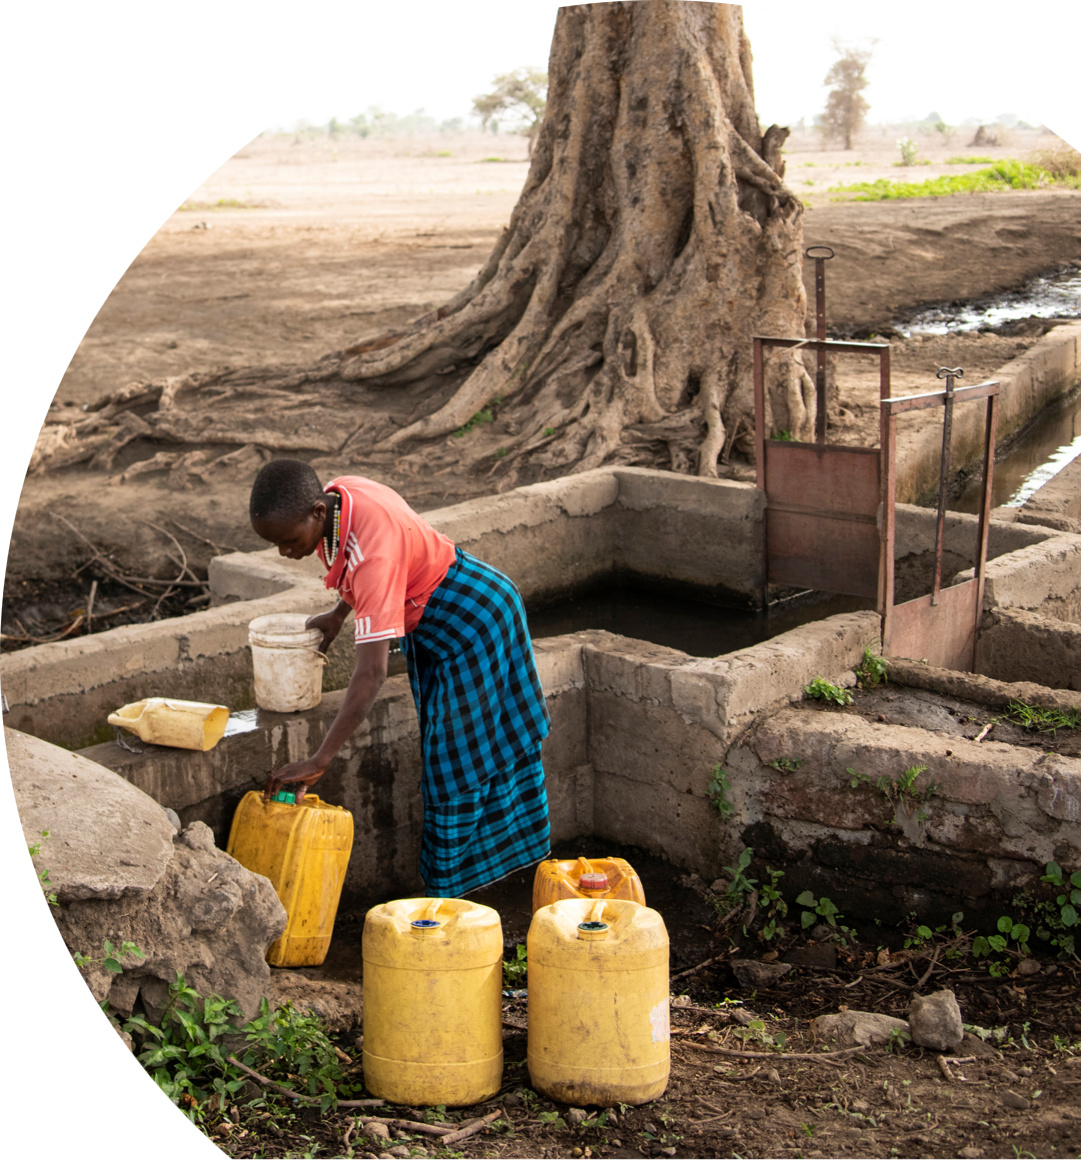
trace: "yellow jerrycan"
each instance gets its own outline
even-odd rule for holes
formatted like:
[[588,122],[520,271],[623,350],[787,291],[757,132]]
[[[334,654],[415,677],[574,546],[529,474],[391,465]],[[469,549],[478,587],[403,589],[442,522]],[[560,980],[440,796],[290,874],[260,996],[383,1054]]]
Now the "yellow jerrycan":
[[317,966],[323,963],[329,949],[334,922],[353,842],[353,817],[346,809],[324,802],[309,791],[298,805],[292,792],[279,791],[271,801],[264,801],[262,791],[248,791],[235,811],[226,851],[246,868],[269,879],[287,913],[287,929],[268,949],[266,962],[275,967]]
[[605,898],[630,900],[645,906],[646,899],[640,879],[634,869],[624,858],[587,859],[584,855],[576,860],[562,861],[550,858],[539,864],[535,873],[532,900],[533,913],[542,907],[563,899],[576,898]]
[[204,751],[212,749],[223,736],[229,717],[229,708],[220,705],[159,697],[151,697],[123,706],[107,717],[108,723],[129,730],[146,743]]
[[363,1063],[365,1087],[374,1095],[394,1104],[464,1106],[486,1101],[498,1093],[502,1079],[502,980],[503,942],[500,916],[492,908],[460,899],[401,899],[374,907],[367,913],[363,934]]
[[547,1098],[578,1106],[641,1105],[659,1097],[667,1087],[670,1065],[669,996],[669,939],[660,913],[628,900],[567,899],[544,907],[534,913],[528,935],[528,1067],[532,1085]]

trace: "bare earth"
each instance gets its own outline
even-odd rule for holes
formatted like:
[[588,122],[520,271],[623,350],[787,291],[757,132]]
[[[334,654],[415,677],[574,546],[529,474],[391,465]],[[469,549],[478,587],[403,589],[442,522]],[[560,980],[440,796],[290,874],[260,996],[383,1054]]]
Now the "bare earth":
[[[208,179],[163,226],[122,278],[89,330],[57,391],[56,409],[79,408],[129,383],[230,365],[305,363],[439,305],[470,280],[507,222],[528,169],[524,139],[501,134],[425,138],[298,138],[266,135],[256,139]],[[810,202],[805,225],[806,244],[829,244],[838,256],[828,265],[829,323],[835,332],[865,334],[882,330],[899,311],[942,299],[969,298],[1018,284],[1081,254],[1081,193],[1034,191],[881,203],[833,202],[827,188],[837,182],[902,176],[917,180],[969,167],[939,163],[965,147],[920,148],[937,163],[904,171],[893,168],[894,140],[871,136],[850,154],[823,152],[809,136],[789,142],[787,181]],[[108,475],[79,466],[28,477],[13,534],[8,582],[55,576],[59,559],[83,561],[86,552],[49,514],[60,506],[87,536],[135,574],[170,574],[169,540],[140,521],[178,520],[195,534],[177,532],[193,565],[203,568],[215,545],[245,549],[261,547],[244,518],[251,466],[217,475],[213,484],[160,471],[108,486],[128,466],[163,449],[145,442],[129,446]],[[327,454],[313,460],[320,472],[363,471],[398,488],[422,511],[493,489],[489,479],[455,469],[453,441],[441,441],[407,458],[361,463]],[[1035,339],[984,335],[909,342],[893,337],[894,392],[925,389],[940,364],[964,365],[968,382],[984,377]],[[842,408],[830,438],[849,443],[873,443],[878,433],[873,369],[845,363],[838,376]],[[1030,133],[987,155],[1022,156],[1045,139]],[[499,445],[499,421],[466,437]],[[731,473],[746,478],[749,467],[735,463]]]

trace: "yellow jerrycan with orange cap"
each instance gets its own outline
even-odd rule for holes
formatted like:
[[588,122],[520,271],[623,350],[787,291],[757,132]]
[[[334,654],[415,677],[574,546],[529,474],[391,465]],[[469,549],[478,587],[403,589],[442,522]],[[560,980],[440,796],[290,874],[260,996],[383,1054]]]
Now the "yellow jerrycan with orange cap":
[[421,1106],[466,1106],[486,1101],[498,1093],[502,1080],[502,986],[503,940],[500,918],[495,909],[461,899],[422,898],[391,901],[369,910],[363,932],[363,1063],[365,1087],[373,1095],[394,1104]]
[[322,964],[329,950],[336,913],[353,843],[353,818],[349,811],[321,800],[309,791],[298,804],[292,791],[280,790],[271,801],[264,801],[262,791],[248,791],[239,803],[233,819],[226,851],[246,868],[269,879],[287,913],[287,929],[267,950],[267,962],[274,967],[316,966]]
[[641,881],[630,863],[621,858],[589,859],[583,856],[575,860],[546,859],[539,864],[535,873],[532,900],[533,913],[544,906],[568,898],[605,898],[631,900],[645,906],[646,899]]
[[660,1097],[667,1087],[670,1065],[669,999],[669,940],[661,914],[630,900],[566,899],[541,908],[533,916],[527,939],[528,975],[528,1068],[533,1087],[548,1098],[576,1106],[640,1105]]

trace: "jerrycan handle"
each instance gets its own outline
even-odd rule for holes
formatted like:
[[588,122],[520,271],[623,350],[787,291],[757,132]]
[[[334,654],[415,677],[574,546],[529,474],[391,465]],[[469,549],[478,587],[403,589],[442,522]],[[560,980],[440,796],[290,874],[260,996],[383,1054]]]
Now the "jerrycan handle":
[[609,932],[609,926],[603,919],[605,900],[599,898],[591,908],[587,919],[578,925],[577,932],[577,938],[592,941],[607,939]]

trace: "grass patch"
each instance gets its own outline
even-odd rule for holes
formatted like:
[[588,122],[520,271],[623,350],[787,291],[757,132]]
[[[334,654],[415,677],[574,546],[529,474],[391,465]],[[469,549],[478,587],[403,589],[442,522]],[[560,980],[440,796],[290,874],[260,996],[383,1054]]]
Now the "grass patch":
[[1033,164],[1043,169],[1056,181],[1081,176],[1081,153],[1064,142],[1054,146],[1048,147],[1034,153],[1031,158]]
[[1057,178],[1039,166],[1015,160],[1007,160],[973,173],[945,176],[920,182],[893,181],[889,179],[831,187],[830,192],[855,195],[850,200],[872,201],[943,196],[965,193],[996,192],[1008,189],[1033,189],[1058,184],[1081,189],[1081,177],[1067,175]]
[[186,202],[179,207],[179,211],[196,211],[201,212],[209,210],[228,209],[248,209],[261,208],[257,203],[248,203],[232,198],[221,198],[214,202]]
[[1063,709],[1055,708],[1042,708],[1028,705],[1018,701],[1009,701],[1007,717],[1025,729],[1043,733],[1054,733],[1060,728],[1081,728],[1081,711],[1076,708]]
[[989,156],[954,156],[946,160],[943,164],[993,164],[995,159]]

